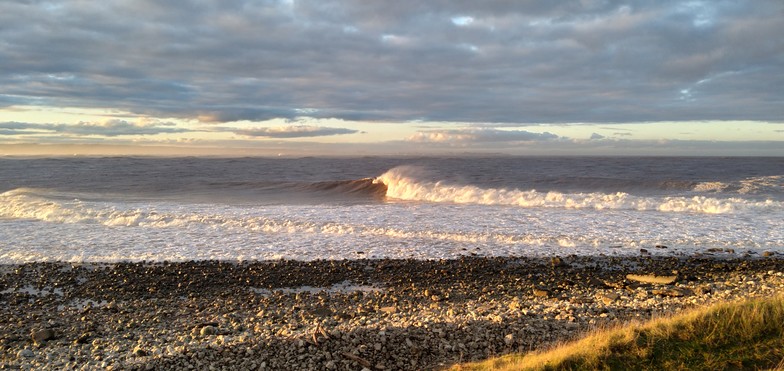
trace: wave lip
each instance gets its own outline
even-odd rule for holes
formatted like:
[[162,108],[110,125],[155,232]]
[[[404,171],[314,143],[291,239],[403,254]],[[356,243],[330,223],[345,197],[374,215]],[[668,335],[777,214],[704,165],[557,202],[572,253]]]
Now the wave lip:
[[364,178],[360,179],[352,180],[328,181],[311,183],[305,187],[309,190],[333,192],[341,194],[350,194],[365,195],[383,199],[387,192],[387,185],[380,182],[376,182],[374,178]]

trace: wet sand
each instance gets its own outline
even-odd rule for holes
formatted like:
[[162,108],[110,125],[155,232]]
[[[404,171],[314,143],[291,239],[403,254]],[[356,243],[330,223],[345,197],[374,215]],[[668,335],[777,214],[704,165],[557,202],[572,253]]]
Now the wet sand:
[[589,328],[675,312],[690,307],[748,297],[774,295],[784,291],[784,258],[775,252],[759,256],[737,256],[730,252],[717,251],[693,257],[626,257],[490,258],[474,257],[440,261],[384,260],[225,262],[207,261],[167,263],[39,263],[0,266],[0,369],[111,369],[115,370],[222,369],[404,370],[437,369],[459,362],[539,348],[578,336]]

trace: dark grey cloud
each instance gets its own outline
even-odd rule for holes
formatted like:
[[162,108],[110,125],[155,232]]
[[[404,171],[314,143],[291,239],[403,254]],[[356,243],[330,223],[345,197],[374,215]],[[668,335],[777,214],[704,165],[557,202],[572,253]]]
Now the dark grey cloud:
[[156,122],[142,125],[132,123],[122,120],[110,120],[102,123],[97,123],[81,122],[77,124],[26,123],[22,122],[0,122],[0,135],[6,135],[4,136],[59,133],[81,136],[100,136],[111,137],[131,135],[152,135],[166,133],[174,133],[191,132],[192,130],[176,127],[171,123]]
[[360,132],[357,130],[342,128],[338,128],[302,125],[292,125],[281,127],[267,127],[247,129],[238,129],[222,128],[221,131],[228,131],[240,135],[252,137],[282,138],[301,138],[352,134]]
[[210,0],[197,2],[107,1],[88,3],[77,1],[9,0],[0,3],[0,107],[23,104],[121,109],[145,116],[199,118],[208,123],[306,116],[352,120],[404,120],[525,123],[670,121],[675,120],[782,120],[784,109],[784,3],[779,0],[739,1],[489,1],[294,1]]
[[605,136],[602,135],[597,133],[592,133],[589,139],[594,140],[598,140],[605,139]]

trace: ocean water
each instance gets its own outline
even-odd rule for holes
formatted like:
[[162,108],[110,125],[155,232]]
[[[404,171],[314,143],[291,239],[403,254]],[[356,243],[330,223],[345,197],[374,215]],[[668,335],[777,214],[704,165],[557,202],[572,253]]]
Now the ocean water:
[[134,157],[86,158],[22,158],[0,157],[0,264],[34,261],[176,261],[198,259],[247,260],[261,259],[450,258],[468,255],[493,256],[612,255],[637,254],[644,248],[655,254],[689,254],[713,248],[731,249],[738,253],[784,252],[784,158],[451,157],[447,158],[142,158]]

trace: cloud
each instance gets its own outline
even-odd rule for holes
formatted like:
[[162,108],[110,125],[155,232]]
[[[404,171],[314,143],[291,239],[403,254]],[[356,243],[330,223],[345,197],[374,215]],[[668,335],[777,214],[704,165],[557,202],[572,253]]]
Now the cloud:
[[784,113],[783,38],[777,36],[784,32],[784,3],[778,0],[743,2],[719,1],[596,1],[564,2],[542,1],[512,2],[504,1],[460,2],[407,0],[391,2],[342,1],[231,1],[211,0],[189,3],[108,0],[89,5],[77,0],[0,2],[0,71],[0,106],[23,105],[116,109],[147,116],[195,119],[218,123],[244,120],[261,121],[273,118],[296,118],[306,109],[311,117],[356,120],[532,123],[670,121],[675,120],[780,120]]
[[441,130],[419,131],[406,140],[414,142],[453,143],[480,143],[503,142],[518,142],[541,141],[548,141],[558,139],[557,135],[548,132],[536,133],[520,130],[475,129],[459,129],[455,130]]
[[240,135],[252,137],[285,138],[293,138],[316,137],[352,134],[360,132],[357,130],[342,128],[336,128],[315,126],[303,125],[291,125],[278,127],[242,129],[221,129],[223,130],[230,131]]
[[81,136],[100,136],[111,137],[133,135],[152,135],[168,133],[176,133],[191,132],[192,130],[181,128],[176,128],[174,123],[158,122],[150,122],[132,123],[122,120],[106,120],[108,121],[94,123],[90,122],[80,122],[76,124],[65,124],[10,122],[0,122],[0,135],[21,135],[44,134],[58,133]]
[[590,137],[590,140],[598,140],[605,139],[605,136],[602,135],[597,133],[592,133]]

